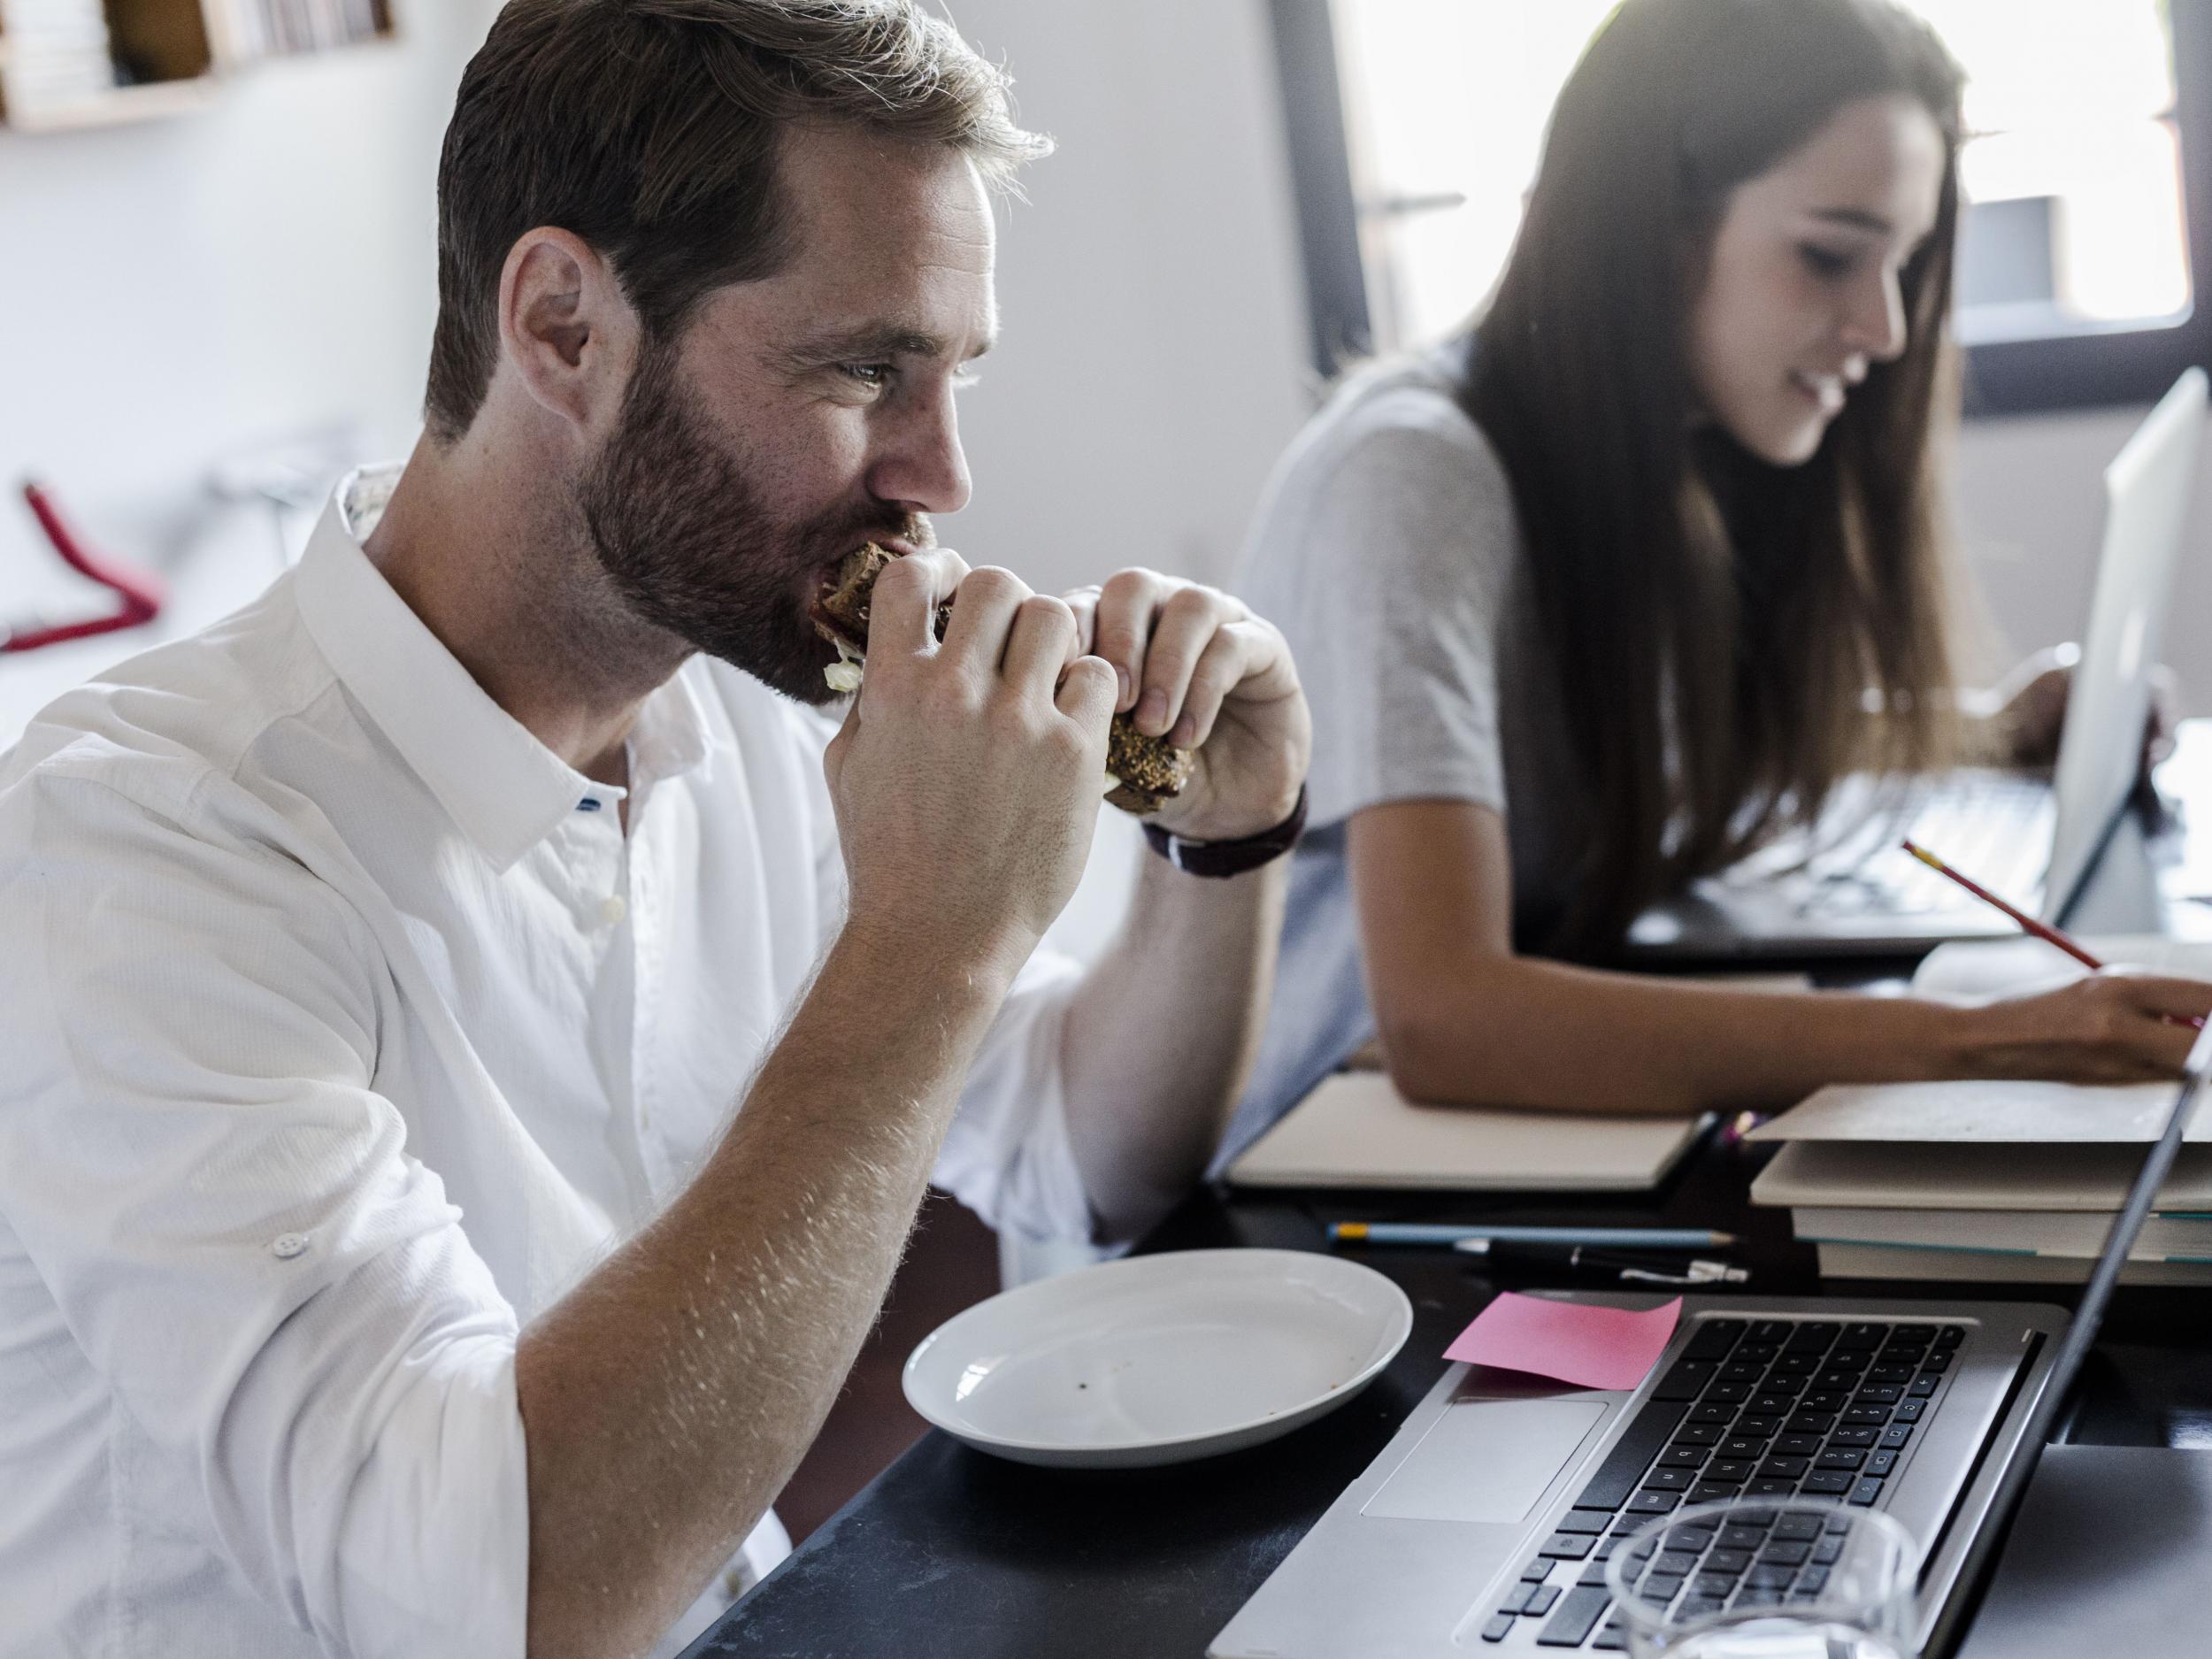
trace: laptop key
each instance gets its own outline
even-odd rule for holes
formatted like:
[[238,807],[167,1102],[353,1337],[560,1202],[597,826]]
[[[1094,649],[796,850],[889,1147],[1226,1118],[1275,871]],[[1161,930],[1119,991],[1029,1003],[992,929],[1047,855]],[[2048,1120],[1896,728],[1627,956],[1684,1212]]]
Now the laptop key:
[[1524,1583],[1540,1583],[1548,1578],[1553,1564],[1552,1561],[1540,1556],[1531,1561],[1523,1570],[1521,1578]]
[[1688,1409],[1686,1402],[1655,1400],[1647,1403],[1625,1432],[1607,1455],[1597,1472],[1575,1502],[1578,1508],[1618,1509],[1628,1499],[1661,1449],[1673,1439]]
[[[1693,1422],[1684,1425],[1675,1432],[1675,1438],[1678,1444],[1713,1447],[1724,1438],[1725,1423]],[[1732,1423],[1732,1414],[1727,1420]]]
[[1879,1437],[1879,1447],[1886,1450],[1896,1450],[1903,1448],[1907,1445],[1912,1432],[1912,1424],[1909,1422],[1894,1423],[1883,1431]]
[[1748,1384],[1715,1382],[1705,1387],[1701,1398],[1708,1402],[1740,1405],[1751,1397],[1753,1390]]
[[1834,1413],[1802,1411],[1786,1422],[1786,1430],[1790,1432],[1824,1436],[1836,1424]]
[[1768,1567],[1778,1566],[1794,1569],[1804,1564],[1811,1554],[1812,1546],[1809,1541],[1777,1539],[1771,1540],[1759,1555],[1756,1564]]
[[1878,1502],[1886,1483],[1880,1478],[1866,1477],[1858,1480],[1849,1495],[1848,1502],[1855,1506],[1870,1506]]
[[1665,1547],[1669,1551],[1687,1552],[1694,1555],[1707,1549],[1714,1541],[1714,1532],[1710,1526],[1683,1525],[1671,1529],[1664,1539]]
[[1751,1478],[1755,1469],[1755,1463],[1748,1458],[1736,1459],[1723,1457],[1708,1465],[1705,1471],[1706,1477],[1712,1481],[1739,1484]]
[[1760,1364],[1733,1361],[1721,1364],[1717,1375],[1717,1380],[1725,1383],[1757,1383],[1764,1374],[1765,1367]]
[[1813,1565],[1806,1568],[1799,1576],[1796,1586],[1798,1590],[1815,1595],[1824,1590],[1830,1576],[1829,1568],[1824,1565]]
[[1779,1340],[1770,1341],[1750,1340],[1741,1343],[1734,1349],[1733,1357],[1741,1362],[1764,1365],[1770,1364],[1781,1351]]
[[1727,1356],[1747,1331],[1746,1323],[1739,1320],[1710,1319],[1700,1325],[1684,1352],[1683,1357],[1694,1360],[1719,1360]]
[[1508,1617],[1516,1616],[1527,1610],[1530,1596],[1537,1586],[1522,1585],[1510,1591],[1495,1609],[1495,1615]]
[[1732,1524],[1721,1529],[1717,1540],[1720,1549],[1755,1551],[1766,1541],[1771,1525],[1770,1521],[1764,1525],[1749,1523]]
[[1563,1593],[1559,1586],[1547,1584],[1532,1587],[1522,1610],[1531,1617],[1540,1617],[1549,1612]]
[[1821,1454],[1816,1465],[1822,1470],[1857,1471],[1866,1461],[1869,1453],[1860,1449],[1844,1448],[1831,1449]]
[[1702,1566],[1707,1572],[1732,1577],[1740,1574],[1748,1567],[1753,1558],[1752,1548],[1717,1548],[1707,1554]]
[[1796,1409],[1796,1402],[1786,1396],[1765,1394],[1755,1395],[1745,1407],[1746,1418],[1771,1421],[1786,1418]]
[[1820,1536],[1820,1525],[1818,1517],[1801,1513],[1783,1515],[1775,1523],[1771,1535],[1774,1540],[1785,1541],[1809,1541]]
[[1914,1379],[1914,1369],[1911,1364],[1878,1363],[1866,1372],[1866,1381],[1870,1384],[1893,1384],[1901,1386],[1909,1384]]
[[1581,1533],[1595,1536],[1604,1533],[1615,1520],[1611,1510],[1580,1509],[1570,1509],[1555,1525],[1555,1531],[1566,1533]]
[[1679,1493],[1687,1490],[1694,1482],[1694,1474],[1692,1471],[1672,1467],[1663,1467],[1650,1470],[1644,1478],[1647,1489]]
[[1732,1500],[1740,1495],[1742,1487],[1740,1483],[1704,1480],[1691,1487],[1686,1495],[1686,1502],[1695,1504]]
[[1922,1374],[1940,1374],[1949,1368],[1953,1356],[1951,1351],[1939,1350],[1930,1354],[1922,1363]]
[[1805,1479],[1801,1490],[1808,1496],[1844,1496],[1851,1491],[1854,1477],[1839,1471],[1816,1471]]
[[1939,1330],[1934,1339],[1934,1345],[1938,1349],[1955,1348],[1962,1343],[1966,1334],[1965,1328],[1956,1325],[1946,1325]]
[[1831,1565],[1839,1560],[1845,1547],[1845,1540],[1840,1537],[1823,1537],[1815,1547],[1812,1558],[1816,1570]]
[[1778,1320],[1754,1322],[1749,1335],[1750,1340],[1765,1343],[1784,1343],[1793,1333],[1795,1328],[1792,1322]]
[[1732,1424],[1737,1414],[1735,1406],[1715,1403],[1699,1405],[1690,1416],[1690,1423],[1694,1425],[1721,1427]]
[[1839,1344],[1870,1348],[1878,1348],[1890,1335],[1892,1327],[1884,1324],[1862,1323],[1847,1325]]
[[1770,1365],[1771,1373],[1778,1375],[1813,1375],[1824,1367],[1817,1353],[1786,1351]]
[[1843,1423],[1847,1425],[1876,1426],[1886,1424],[1891,1419],[1892,1412],[1890,1407],[1869,1404],[1850,1406],[1841,1415]]
[[1852,1427],[1835,1430],[1826,1442],[1830,1448],[1870,1448],[1876,1444],[1879,1432],[1870,1427]]
[[1776,1455],[1804,1457],[1816,1455],[1822,1448],[1823,1443],[1820,1437],[1808,1434],[1789,1433],[1782,1436],[1775,1441],[1772,1449]]
[[1502,1642],[1511,1633],[1515,1624],[1514,1615],[1501,1613],[1486,1624],[1481,1632],[1483,1641],[1493,1643]]
[[1839,1410],[1849,1402],[1848,1393],[1816,1390],[1801,1395],[1799,1401],[1799,1410],[1809,1412],[1832,1412]]
[[1614,1651],[1626,1650],[1627,1640],[1624,1627],[1617,1622],[1608,1622],[1591,1640],[1590,1645],[1594,1650]]
[[1879,1384],[1866,1386],[1860,1390],[1856,1397],[1857,1402],[1866,1404],[1896,1404],[1903,1396],[1903,1390],[1896,1385]]
[[1840,1333],[1839,1325],[1822,1322],[1806,1322],[1794,1325],[1785,1344],[1785,1353],[1823,1352],[1832,1346]]
[[1745,1581],[1748,1588],[1764,1590],[1786,1590],[1795,1577],[1796,1569],[1791,1566],[1757,1565],[1751,1570]]
[[1877,1451],[1868,1455],[1863,1471],[1868,1476],[1886,1477],[1893,1471],[1898,1454],[1893,1451]]
[[1808,1471],[1809,1464],[1807,1459],[1779,1456],[1771,1456],[1761,1464],[1757,1472],[1762,1478],[1791,1480],[1801,1479]]
[[1701,1392],[1712,1379],[1717,1369],[1717,1362],[1685,1359],[1677,1362],[1654,1389],[1649,1398],[1654,1401],[1688,1402],[1698,1399]]
[[1734,1425],[1734,1435],[1739,1438],[1754,1438],[1763,1440],[1770,1439],[1780,1432],[1783,1426],[1782,1419],[1778,1417],[1756,1417],[1747,1414]]
[[1710,1455],[1710,1448],[1678,1442],[1663,1452],[1658,1460],[1659,1466],[1695,1470],[1703,1466]]
[[1924,1413],[1928,1402],[1921,1399],[1907,1400],[1895,1407],[1892,1415],[1892,1420],[1907,1424],[1916,1423]]
[[1753,1480],[1747,1488],[1747,1495],[1755,1498],[1785,1498],[1793,1496],[1798,1493],[1798,1481],[1788,1479],[1765,1478]]
[[1923,1376],[1914,1379],[1909,1385],[1908,1392],[1911,1397],[1924,1398],[1932,1395],[1939,1385],[1939,1379],[1932,1376]]
[[1579,1561],[1588,1556],[1595,1540],[1586,1536],[1555,1532],[1540,1549],[1540,1555],[1555,1559]]
[[1626,1513],[1639,1515],[1658,1515],[1669,1513],[1680,1505],[1680,1494],[1677,1493],[1647,1489],[1637,1493],[1623,1508]]
[[1747,1436],[1733,1437],[1723,1442],[1720,1448],[1723,1458],[1755,1461],[1763,1456],[1767,1448],[1766,1437]]
[[1568,1593],[1536,1640],[1541,1647],[1574,1647],[1581,1646],[1611,1604],[1607,1590],[1594,1586],[1578,1586]]

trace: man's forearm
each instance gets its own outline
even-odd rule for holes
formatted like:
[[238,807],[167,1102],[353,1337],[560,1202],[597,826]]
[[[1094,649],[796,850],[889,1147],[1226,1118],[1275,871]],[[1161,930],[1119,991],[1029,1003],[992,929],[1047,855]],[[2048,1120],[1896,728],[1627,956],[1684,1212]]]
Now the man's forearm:
[[971,1061],[1006,991],[1005,973],[932,970],[911,949],[871,949],[841,940],[747,1094],[742,1110],[701,1173],[670,1209],[522,1333],[516,1373],[529,1458],[531,1655],[626,1655],[647,1650],[764,1514],[816,1432],[880,1306]]
[[1079,988],[1067,1017],[1062,1051],[1071,1141],[1095,1213],[1107,1237],[1129,1238],[1152,1224],[1202,1174],[1257,1049],[1271,984],[1287,884],[1287,858],[1229,880],[1189,877],[1148,853],[1122,933]]

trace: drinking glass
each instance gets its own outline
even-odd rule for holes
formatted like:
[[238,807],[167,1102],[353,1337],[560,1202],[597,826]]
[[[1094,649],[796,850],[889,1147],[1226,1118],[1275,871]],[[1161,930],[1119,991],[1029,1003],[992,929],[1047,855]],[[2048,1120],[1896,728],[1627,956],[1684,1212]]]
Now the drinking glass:
[[1691,1506],[1653,1520],[1623,1540],[1606,1563],[1606,1578],[1632,1659],[1912,1659],[1918,1549],[1906,1530],[1889,1515],[1816,1499],[1739,1499]]

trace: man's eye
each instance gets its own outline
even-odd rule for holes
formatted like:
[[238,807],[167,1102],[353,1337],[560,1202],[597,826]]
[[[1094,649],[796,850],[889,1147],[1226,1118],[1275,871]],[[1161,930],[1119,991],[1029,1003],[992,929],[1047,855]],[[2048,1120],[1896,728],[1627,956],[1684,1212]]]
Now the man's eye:
[[879,389],[888,384],[893,373],[892,365],[881,363],[853,363],[840,365],[841,373],[859,384],[872,389]]
[[1816,276],[1825,279],[1839,278],[1847,273],[1855,262],[1855,255],[1808,243],[1800,245],[1799,253],[1809,269]]

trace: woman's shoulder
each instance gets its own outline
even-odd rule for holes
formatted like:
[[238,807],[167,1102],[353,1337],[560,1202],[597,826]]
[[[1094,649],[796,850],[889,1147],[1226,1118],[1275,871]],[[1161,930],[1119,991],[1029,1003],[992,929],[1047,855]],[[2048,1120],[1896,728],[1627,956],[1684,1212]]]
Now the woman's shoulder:
[[1491,495],[1506,488],[1505,471],[1494,446],[1461,401],[1455,355],[1439,350],[1372,362],[1353,372],[1340,382],[1302,434],[1291,458],[1291,468],[1319,485],[1353,475],[1398,489],[1409,485],[1449,495]]

